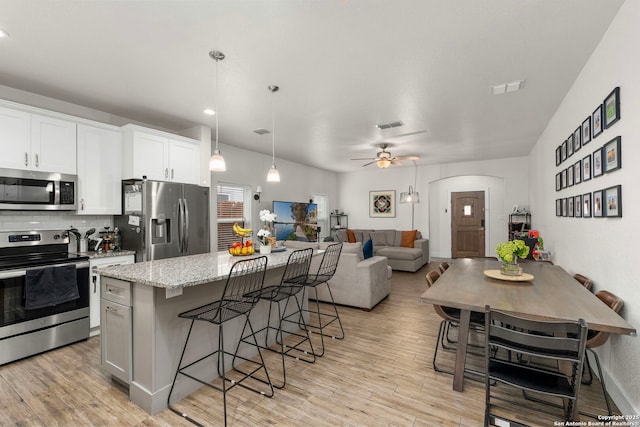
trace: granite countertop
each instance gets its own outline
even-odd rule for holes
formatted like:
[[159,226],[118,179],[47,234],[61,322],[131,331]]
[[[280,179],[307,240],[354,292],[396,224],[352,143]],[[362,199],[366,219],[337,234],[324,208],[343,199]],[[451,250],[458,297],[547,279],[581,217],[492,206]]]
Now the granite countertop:
[[[104,276],[126,281],[139,283],[156,287],[171,289],[181,287],[198,285],[224,279],[228,276],[231,266],[236,262],[241,260],[260,257],[258,253],[248,256],[232,256],[225,252],[203,254],[186,256],[119,266],[98,269],[98,273]],[[268,254],[267,269],[277,268],[286,265],[292,250]]]
[[127,250],[121,250],[123,251],[97,252],[92,251],[84,252],[76,252],[76,254],[83,256],[87,256],[91,259],[94,259],[110,257],[124,256],[131,255],[135,255],[135,251]]

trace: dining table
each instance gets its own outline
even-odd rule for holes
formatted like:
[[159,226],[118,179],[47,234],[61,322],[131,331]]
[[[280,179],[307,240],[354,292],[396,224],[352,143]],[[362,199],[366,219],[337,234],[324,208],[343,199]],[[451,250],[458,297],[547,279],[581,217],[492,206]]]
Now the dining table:
[[584,319],[589,329],[617,334],[636,335],[636,329],[584,287],[560,266],[545,262],[528,261],[519,263],[523,270],[523,277],[500,275],[501,264],[496,258],[461,258],[451,261],[450,266],[434,284],[420,296],[422,302],[460,309],[459,336],[454,367],[453,390],[462,392],[464,388],[464,378],[471,312],[484,313],[486,307],[537,320],[575,320]]

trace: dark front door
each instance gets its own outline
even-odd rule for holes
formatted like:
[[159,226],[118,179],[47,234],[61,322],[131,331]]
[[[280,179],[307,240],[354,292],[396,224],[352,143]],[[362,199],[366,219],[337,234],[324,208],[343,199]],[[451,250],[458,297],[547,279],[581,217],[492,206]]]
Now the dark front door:
[[474,191],[472,192],[453,192],[451,197],[452,258],[473,257],[485,257],[485,224],[484,191]]

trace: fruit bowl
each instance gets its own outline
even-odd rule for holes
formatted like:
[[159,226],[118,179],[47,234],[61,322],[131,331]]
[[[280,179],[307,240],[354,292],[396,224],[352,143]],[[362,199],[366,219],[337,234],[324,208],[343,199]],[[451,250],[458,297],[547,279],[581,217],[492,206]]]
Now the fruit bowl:
[[229,254],[233,256],[247,256],[255,254],[255,247],[254,249],[251,239],[246,241],[238,242],[234,242],[228,250]]

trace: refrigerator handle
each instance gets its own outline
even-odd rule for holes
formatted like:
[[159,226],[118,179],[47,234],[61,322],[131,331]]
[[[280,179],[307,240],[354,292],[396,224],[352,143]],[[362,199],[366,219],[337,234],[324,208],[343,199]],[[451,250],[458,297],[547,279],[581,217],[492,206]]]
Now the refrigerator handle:
[[183,199],[183,205],[184,213],[183,217],[184,227],[184,249],[185,255],[188,251],[189,243],[190,226],[189,221],[189,210],[188,206],[187,199]]
[[177,226],[178,234],[178,249],[181,255],[183,254],[183,220],[184,222],[183,215],[183,208],[182,204],[183,200],[184,199],[178,198],[178,228]]

